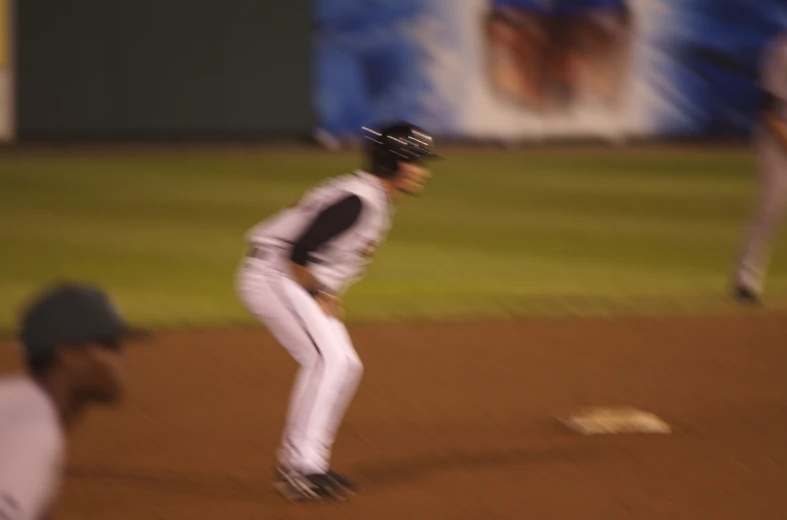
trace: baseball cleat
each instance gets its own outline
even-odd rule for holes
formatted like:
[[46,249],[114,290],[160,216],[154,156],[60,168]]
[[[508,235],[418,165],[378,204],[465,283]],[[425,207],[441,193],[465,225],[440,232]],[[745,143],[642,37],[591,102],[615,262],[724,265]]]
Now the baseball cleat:
[[749,305],[760,305],[761,301],[759,296],[756,291],[742,285],[736,285],[733,292],[733,296],[735,300],[742,304]]
[[326,474],[331,479],[346,493],[351,495],[355,495],[358,491],[358,487],[356,483],[352,481],[345,476],[330,469]]
[[305,475],[300,473],[282,470],[278,467],[274,481],[274,489],[289,501],[296,503],[308,501],[331,500],[342,500],[347,493],[338,482],[327,474],[315,474]]

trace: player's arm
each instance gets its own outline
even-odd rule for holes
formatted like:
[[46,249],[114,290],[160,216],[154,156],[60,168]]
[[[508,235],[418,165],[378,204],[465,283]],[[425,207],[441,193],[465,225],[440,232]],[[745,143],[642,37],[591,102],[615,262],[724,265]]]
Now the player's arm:
[[311,294],[316,295],[325,290],[308,267],[312,253],[334,238],[352,227],[359,219],[362,209],[362,200],[356,195],[348,195],[320,212],[311,224],[294,243],[290,256],[290,264],[294,279]]
[[759,81],[761,88],[760,112],[763,124],[783,146],[787,146],[787,125],[784,120],[787,98],[787,38],[781,36],[771,41],[764,51],[760,66],[760,76]]

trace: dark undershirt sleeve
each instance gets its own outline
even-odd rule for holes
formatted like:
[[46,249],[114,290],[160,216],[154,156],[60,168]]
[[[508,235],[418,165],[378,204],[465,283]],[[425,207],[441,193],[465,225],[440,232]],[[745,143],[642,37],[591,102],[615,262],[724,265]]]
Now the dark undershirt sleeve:
[[763,112],[768,112],[778,110],[785,102],[785,100],[781,99],[772,93],[768,91],[763,89],[760,94],[760,110]]
[[350,228],[358,219],[361,213],[362,207],[361,199],[356,195],[349,195],[321,211],[312,223],[294,243],[290,258],[294,263],[305,266],[309,262],[311,253],[333,238]]

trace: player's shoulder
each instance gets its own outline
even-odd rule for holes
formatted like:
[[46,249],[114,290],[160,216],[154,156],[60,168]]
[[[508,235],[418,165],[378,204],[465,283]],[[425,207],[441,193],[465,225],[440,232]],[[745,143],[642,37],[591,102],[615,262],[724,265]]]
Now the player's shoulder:
[[328,177],[325,178],[315,184],[307,191],[307,195],[322,197],[331,197],[332,195],[347,191],[347,186],[351,184],[351,174],[341,174]]
[[63,434],[54,405],[42,388],[31,379],[26,377],[11,377],[0,380],[0,421],[6,435],[23,439],[25,443],[37,445],[38,448],[59,451],[61,447]]
[[376,208],[387,200],[384,190],[378,179],[370,174],[362,171],[355,171],[355,172],[338,175],[329,179],[325,183],[325,190],[329,192],[333,198],[339,199],[347,197],[356,197],[360,199],[364,207],[371,206]]
[[13,375],[0,378],[0,407],[4,408],[8,408],[16,406],[20,404],[29,404],[32,408],[37,408],[36,404],[40,404],[40,396],[43,392],[35,383],[32,379],[21,375]]

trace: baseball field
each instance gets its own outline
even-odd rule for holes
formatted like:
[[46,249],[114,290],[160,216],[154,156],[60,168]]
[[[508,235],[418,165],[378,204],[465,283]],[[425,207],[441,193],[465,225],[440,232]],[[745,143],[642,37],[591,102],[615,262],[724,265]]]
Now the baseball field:
[[[729,301],[727,284],[737,244],[754,197],[754,162],[746,148],[631,147],[627,148],[554,148],[527,151],[448,149],[424,195],[399,206],[393,230],[364,279],[347,295],[346,306],[352,334],[366,368],[363,384],[341,431],[334,461],[337,469],[356,477],[364,491],[350,503],[292,506],[270,489],[273,458],[295,364],[245,312],[234,294],[234,272],[244,250],[243,234],[256,221],[297,198],[313,181],[358,167],[355,155],[302,149],[84,149],[5,152],[0,158],[0,332],[10,336],[19,305],[44,283],[61,278],[86,280],[106,287],[129,318],[160,331],[154,342],[129,352],[133,383],[124,409],[96,412],[75,431],[58,519],[391,518],[722,519],[787,518],[787,296],[787,249],[777,247],[769,275],[764,309],[744,309]],[[554,415],[582,405],[632,405],[658,414],[674,428],[671,436],[579,436],[556,424]],[[18,368],[17,353],[8,339],[0,350],[0,368]]]

